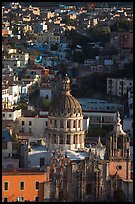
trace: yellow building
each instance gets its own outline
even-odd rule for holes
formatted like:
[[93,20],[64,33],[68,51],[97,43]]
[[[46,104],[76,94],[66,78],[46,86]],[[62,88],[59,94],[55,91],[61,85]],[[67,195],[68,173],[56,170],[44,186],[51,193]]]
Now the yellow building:
[[38,15],[40,15],[40,8],[38,7],[33,7],[32,12],[33,10],[33,14]]

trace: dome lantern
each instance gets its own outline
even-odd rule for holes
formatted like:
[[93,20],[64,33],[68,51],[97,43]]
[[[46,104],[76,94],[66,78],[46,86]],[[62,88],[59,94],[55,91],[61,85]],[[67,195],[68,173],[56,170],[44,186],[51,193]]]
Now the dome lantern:
[[66,94],[70,93],[70,80],[68,76],[66,75],[68,74],[66,74],[62,82],[63,83],[62,86],[62,93],[66,93]]

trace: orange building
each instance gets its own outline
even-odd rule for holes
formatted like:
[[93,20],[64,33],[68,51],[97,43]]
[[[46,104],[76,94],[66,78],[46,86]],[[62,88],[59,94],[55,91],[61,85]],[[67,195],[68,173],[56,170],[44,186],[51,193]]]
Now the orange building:
[[7,35],[9,35],[9,30],[5,29],[2,29],[2,36]]
[[30,169],[15,169],[13,170],[3,170],[2,173],[2,201],[5,202],[27,201],[37,201],[41,202],[44,200],[45,194],[48,192],[44,192],[44,184],[48,182],[49,180],[49,171],[46,172],[42,170]]

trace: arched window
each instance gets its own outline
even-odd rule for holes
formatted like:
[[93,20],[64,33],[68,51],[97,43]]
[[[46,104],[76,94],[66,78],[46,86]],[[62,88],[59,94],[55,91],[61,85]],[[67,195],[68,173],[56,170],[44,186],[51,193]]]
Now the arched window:
[[64,128],[64,121],[62,120],[60,120],[60,128]]
[[54,127],[57,128],[57,120],[54,120]]
[[59,144],[63,144],[63,135],[60,135],[59,138]]
[[77,135],[74,135],[73,138],[73,144],[77,144]]
[[123,136],[121,136],[117,138],[117,149],[123,149]]
[[67,122],[67,128],[70,128],[71,126],[71,121],[69,119]]
[[69,144],[70,144],[70,135],[67,135],[67,139],[66,143]]
[[73,128],[77,127],[76,126],[76,121],[74,119],[73,124]]

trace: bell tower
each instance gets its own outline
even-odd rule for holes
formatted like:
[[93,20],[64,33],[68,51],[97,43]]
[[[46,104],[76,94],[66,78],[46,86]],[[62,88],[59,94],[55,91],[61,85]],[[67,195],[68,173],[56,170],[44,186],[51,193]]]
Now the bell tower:
[[111,176],[116,174],[120,176],[123,179],[130,179],[130,170],[131,166],[130,153],[130,138],[128,134],[122,130],[122,126],[120,122],[121,122],[120,115],[118,111],[116,114],[116,121],[114,125],[114,129],[109,134],[107,137],[107,140],[106,159],[109,160],[109,172]]

